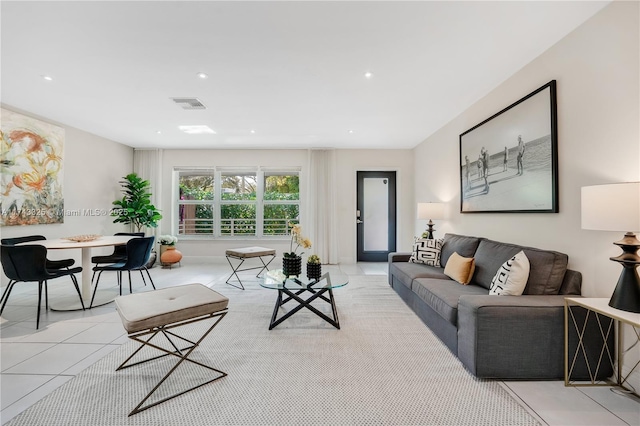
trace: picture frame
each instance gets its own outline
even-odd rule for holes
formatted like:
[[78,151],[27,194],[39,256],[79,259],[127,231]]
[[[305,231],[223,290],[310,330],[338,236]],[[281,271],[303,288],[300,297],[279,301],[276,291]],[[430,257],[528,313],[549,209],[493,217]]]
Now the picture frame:
[[490,117],[461,134],[459,139],[460,149],[460,213],[555,213],[559,212],[558,199],[557,111],[556,80],[552,80]]

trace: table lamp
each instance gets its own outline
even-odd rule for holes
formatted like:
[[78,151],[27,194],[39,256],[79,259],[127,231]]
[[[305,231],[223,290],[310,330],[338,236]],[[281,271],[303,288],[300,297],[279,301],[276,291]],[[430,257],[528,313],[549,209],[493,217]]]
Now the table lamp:
[[428,203],[418,203],[417,210],[417,218],[420,220],[428,220],[427,226],[428,226],[427,230],[423,234],[423,238],[433,239],[433,233],[435,230],[433,227],[434,223],[433,223],[432,219],[444,219],[444,209],[445,205],[442,203],[434,203],[430,202]]
[[626,231],[622,240],[612,243],[622,248],[623,253],[616,257],[611,257],[610,260],[620,263],[623,269],[609,303],[611,307],[629,312],[640,313],[640,278],[636,269],[640,261],[640,256],[636,253],[640,247],[640,242],[634,233],[640,231],[640,182],[622,183],[582,187],[581,192],[582,229],[610,231]]

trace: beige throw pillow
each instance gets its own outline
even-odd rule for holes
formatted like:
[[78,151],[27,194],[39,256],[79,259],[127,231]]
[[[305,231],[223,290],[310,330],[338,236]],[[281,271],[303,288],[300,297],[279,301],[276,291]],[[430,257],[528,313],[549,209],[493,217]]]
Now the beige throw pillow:
[[465,285],[469,284],[475,270],[475,262],[474,258],[466,258],[461,256],[455,251],[450,257],[446,264],[444,271],[444,274],[451,278],[457,282]]

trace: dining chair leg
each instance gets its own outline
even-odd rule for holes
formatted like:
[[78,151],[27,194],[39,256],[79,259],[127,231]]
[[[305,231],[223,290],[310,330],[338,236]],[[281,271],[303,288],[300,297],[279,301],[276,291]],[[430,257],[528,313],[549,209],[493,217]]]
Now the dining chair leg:
[[154,290],[156,290],[156,288],[153,281],[147,268],[145,267],[142,268],[146,271],[146,272],[148,276]]
[[147,285],[146,280],[144,277],[144,275],[141,268],[140,270],[139,268],[139,271],[141,275],[144,285],[145,286]]
[[104,271],[100,271],[98,274],[94,287],[93,294],[91,300],[89,309],[90,308],[92,308],[96,293],[97,289],[101,274]]
[[47,311],[48,309],[48,290],[47,281],[44,281],[45,300],[45,307]]
[[119,287],[119,294],[121,297],[122,293],[122,273],[121,271],[117,271],[117,279]]
[[37,312],[37,316],[36,329],[38,329],[39,328],[39,324],[41,307],[42,289],[43,285],[43,281],[39,281],[38,286],[38,299]]
[[0,308],[0,315],[1,315],[5,307],[9,297],[9,295],[14,286],[17,282],[18,281],[11,280],[3,293],[2,297],[0,300],[2,300],[2,304]]
[[75,287],[78,294],[79,298],[81,302],[82,309],[85,310],[85,307],[78,283],[76,277],[72,274],[70,274],[72,281]]
[[129,284],[130,293],[132,293],[132,285],[131,272],[130,270],[126,271],[128,272],[128,276]]

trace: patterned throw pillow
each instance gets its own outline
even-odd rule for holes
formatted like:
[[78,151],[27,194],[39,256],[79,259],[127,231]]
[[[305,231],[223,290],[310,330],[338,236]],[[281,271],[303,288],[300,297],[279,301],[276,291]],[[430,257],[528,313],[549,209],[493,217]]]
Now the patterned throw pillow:
[[429,265],[430,266],[440,266],[440,257],[443,240],[441,239],[417,239],[413,247],[413,251],[409,262]]
[[522,295],[528,280],[530,269],[530,263],[524,252],[520,251],[514,256],[508,260],[501,266],[492,280],[489,295]]

